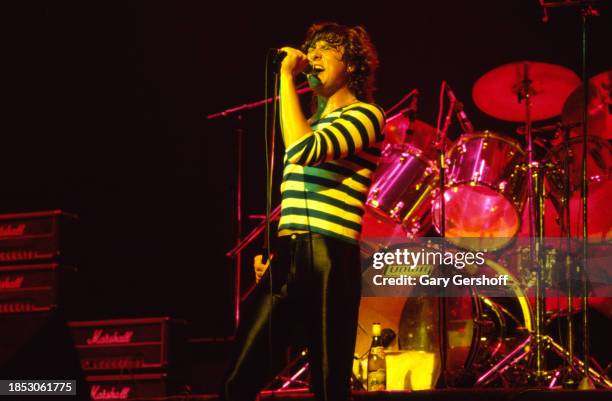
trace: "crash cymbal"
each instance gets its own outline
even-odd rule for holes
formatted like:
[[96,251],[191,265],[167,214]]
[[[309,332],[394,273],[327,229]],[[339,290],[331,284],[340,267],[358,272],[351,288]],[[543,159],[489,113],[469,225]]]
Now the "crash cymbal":
[[524,122],[526,118],[525,105],[523,101],[519,101],[525,78],[525,72],[527,69],[528,79],[532,81],[530,92],[532,105],[531,114],[532,121],[543,120],[554,117],[560,114],[566,98],[580,83],[580,79],[573,71],[561,66],[541,62],[521,61],[500,66],[486,73],[475,83],[472,92],[474,102],[485,113],[502,120],[516,122]]
[[[612,70],[597,75],[589,80],[589,94],[587,115],[588,125],[588,135],[597,136],[608,139],[612,139]],[[580,85],[571,93],[565,102],[562,112],[562,122],[565,124],[581,124],[582,119],[583,101],[583,89]],[[576,128],[572,131],[571,136],[582,135],[582,128]]]

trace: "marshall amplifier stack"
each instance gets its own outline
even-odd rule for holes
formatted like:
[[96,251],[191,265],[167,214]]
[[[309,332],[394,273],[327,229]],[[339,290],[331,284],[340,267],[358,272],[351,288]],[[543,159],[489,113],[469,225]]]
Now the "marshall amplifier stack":
[[77,216],[57,210],[44,212],[0,215],[0,316],[15,314],[48,312],[55,311],[62,302],[63,290],[76,269],[78,249],[76,230]]
[[96,400],[102,399],[108,400],[166,396],[184,392],[188,389],[183,381],[188,363],[187,339],[184,322],[164,317],[154,318],[130,319],[78,322],[69,323],[74,341],[81,360],[81,366],[85,373],[91,399]]
[[75,215],[56,210],[42,212],[0,215],[0,377],[45,378],[74,378],[81,384],[82,379],[77,357],[61,307],[65,302],[65,288],[70,286],[74,277],[79,248],[75,229],[79,218]]

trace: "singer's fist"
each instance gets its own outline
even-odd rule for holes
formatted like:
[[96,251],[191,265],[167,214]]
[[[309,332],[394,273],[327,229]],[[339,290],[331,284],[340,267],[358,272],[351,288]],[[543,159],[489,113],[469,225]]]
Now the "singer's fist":
[[285,75],[289,75],[293,77],[297,76],[301,72],[308,66],[309,62],[306,54],[297,49],[289,47],[284,47],[280,50],[286,53],[281,65],[281,74]]
[[254,257],[254,262],[253,262],[255,274],[256,283],[259,283],[266,270],[267,270],[270,264],[270,260],[274,257],[273,256],[272,254],[271,256],[266,263],[262,263],[263,255],[259,254]]

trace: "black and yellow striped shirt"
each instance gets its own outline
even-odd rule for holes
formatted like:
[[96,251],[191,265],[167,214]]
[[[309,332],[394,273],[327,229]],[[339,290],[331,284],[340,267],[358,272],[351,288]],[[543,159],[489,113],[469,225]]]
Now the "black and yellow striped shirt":
[[364,204],[371,181],[371,177],[377,165],[380,154],[380,146],[383,140],[384,112],[377,105],[361,102],[357,102],[334,111],[311,125],[313,132],[306,135],[286,149],[284,161],[285,165],[281,187],[282,204],[279,231],[285,233],[310,231],[355,243],[359,240]]

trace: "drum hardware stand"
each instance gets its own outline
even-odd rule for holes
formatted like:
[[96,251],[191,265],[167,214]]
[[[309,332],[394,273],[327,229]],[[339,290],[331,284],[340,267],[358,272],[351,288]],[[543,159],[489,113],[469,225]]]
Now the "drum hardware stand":
[[[571,195],[570,163],[567,156],[564,160],[563,167],[565,187],[563,193],[563,198],[561,204],[562,215],[561,222],[561,236],[565,238],[565,248],[564,257],[565,277],[567,285],[567,300],[568,304],[567,319],[567,360],[574,361],[574,330],[572,318],[573,310],[573,278],[574,278],[571,254],[571,247],[570,206],[569,202]],[[572,373],[572,367],[567,365],[565,373],[564,383],[566,387],[575,387],[575,382]],[[563,129],[563,138],[566,149],[566,154],[569,155],[569,144],[570,136],[569,129]]]
[[579,385],[579,389],[591,389],[595,388],[594,384],[589,375],[590,352],[589,337],[588,294],[587,272],[588,268],[588,207],[587,203],[588,197],[587,163],[588,137],[588,122],[587,118],[588,108],[588,98],[589,82],[587,78],[587,54],[586,50],[587,42],[587,27],[588,17],[599,15],[591,6],[581,1],[582,53],[583,108],[582,113],[583,153],[581,175],[581,193],[583,229],[582,232],[582,265],[580,271],[580,280],[582,284],[583,332],[583,355],[585,367],[585,374]]
[[[444,126],[440,130],[440,120],[442,111],[443,99],[446,92],[447,84],[444,80],[441,85],[440,98],[440,110],[437,125],[437,131],[436,146],[438,150],[439,188],[440,210],[440,226],[439,233],[442,239],[442,251],[444,253],[446,228],[445,215],[445,168],[446,146],[446,137],[453,113],[455,109],[456,99],[451,98],[449,109],[444,120]],[[439,339],[440,361],[440,370],[441,372],[437,387],[447,387],[449,384],[449,378],[447,366],[448,342],[447,302],[444,289],[443,288],[439,300]]]
[[277,375],[274,378],[262,391],[281,391],[298,390],[293,388],[289,388],[291,385],[296,384],[306,389],[308,388],[309,383],[306,381],[298,379],[309,369],[309,362],[307,362],[308,352],[306,348],[300,351],[298,356],[288,363],[286,367]]
[[[549,336],[543,333],[545,304],[545,282],[543,278],[542,261],[543,218],[543,182],[540,169],[534,167],[538,164],[533,161],[533,144],[531,126],[531,82],[527,63],[525,63],[523,86],[519,94],[519,100],[525,100],[525,111],[526,115],[525,130],[527,137],[529,219],[530,227],[530,265],[535,268],[536,276],[536,295],[535,332],[530,334],[528,338],[477,380],[476,385],[485,385],[493,374],[501,374],[527,357],[535,350],[535,365],[534,379],[537,384],[554,386],[559,379],[561,372],[557,371],[553,374],[545,370],[544,350],[551,350],[568,363],[573,370],[582,374],[589,382],[593,380],[603,386],[612,387],[612,381],[604,375],[589,367],[589,363],[576,358],[573,354],[573,348],[566,350]],[[568,385],[571,381],[567,379],[567,371],[565,371],[564,385]],[[538,175],[534,176],[534,171],[540,171]],[[534,186],[534,177],[538,178]],[[566,172],[566,179],[570,176]],[[569,210],[565,210],[566,216]]]
[[[507,355],[490,369],[479,377],[475,385],[478,386],[483,386],[489,383],[491,378],[495,375],[501,375],[509,369],[515,366],[522,360],[529,357],[531,351],[530,346],[536,342],[535,335],[531,334],[526,339]],[[552,350],[557,355],[565,360],[569,360],[569,352],[547,335],[543,335],[541,343],[548,349]],[[612,380],[606,376],[604,371],[601,373],[590,367],[588,369],[590,378],[602,386],[612,388]],[[560,375],[561,371],[556,369],[556,371],[544,372],[543,377],[549,381],[546,385],[551,388],[554,387]],[[586,370],[584,362],[578,358],[574,357],[572,364],[573,368],[580,373],[585,374]]]
[[543,272],[541,262],[542,234],[541,230],[542,226],[539,227],[535,218],[541,214],[536,212],[536,205],[540,205],[542,193],[538,188],[537,200],[534,191],[534,169],[532,128],[531,109],[532,105],[531,98],[534,93],[530,77],[529,62],[524,62],[522,85],[517,94],[519,103],[524,101],[525,107],[525,130],[527,141],[527,160],[528,190],[527,199],[529,210],[529,238],[530,242],[529,247],[529,265],[535,269],[536,275],[535,285],[536,289],[535,322],[535,345],[536,373],[535,371],[536,382],[541,383],[544,373],[543,342],[543,312],[545,308]]
[[[531,354],[532,348],[535,349],[535,367],[534,378],[537,385],[544,385],[548,377],[545,368],[544,352],[548,341],[543,332],[545,304],[545,283],[543,278],[542,259],[543,237],[542,210],[543,184],[541,174],[541,170],[533,158],[533,144],[531,111],[532,105],[531,98],[534,94],[529,68],[529,62],[523,64],[522,84],[517,93],[518,102],[524,102],[525,108],[525,131],[527,142],[527,172],[528,180],[527,185],[528,189],[527,198],[529,217],[529,266],[536,272],[535,283],[535,332],[530,334],[526,340],[477,380],[476,385],[483,385],[493,373],[501,373]],[[534,183],[534,171],[539,173]],[[529,345],[529,350],[525,348]]]
[[[547,8],[566,7],[579,7],[581,16],[581,68],[582,90],[583,95],[581,120],[582,130],[582,144],[581,193],[582,215],[582,266],[579,266],[580,281],[582,285],[581,304],[583,311],[582,317],[583,333],[583,356],[585,367],[583,371],[584,375],[578,387],[580,389],[593,389],[594,385],[589,374],[590,353],[589,338],[588,293],[587,273],[588,269],[588,208],[587,204],[588,196],[587,164],[588,136],[588,102],[589,82],[587,78],[587,27],[589,17],[599,16],[599,12],[593,7],[600,0],[567,0],[562,3],[540,0],[540,4],[544,11],[544,21],[548,21]],[[571,316],[568,312],[568,332],[569,340],[573,340]],[[569,348],[573,355],[573,347],[570,341]],[[570,281],[568,289],[569,292],[572,284]],[[569,209],[569,197],[566,201]],[[569,210],[565,213],[569,219]],[[568,227],[568,239],[571,234]],[[567,307],[571,308],[571,301]],[[568,300],[571,300],[568,293]]]

